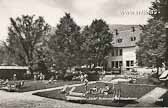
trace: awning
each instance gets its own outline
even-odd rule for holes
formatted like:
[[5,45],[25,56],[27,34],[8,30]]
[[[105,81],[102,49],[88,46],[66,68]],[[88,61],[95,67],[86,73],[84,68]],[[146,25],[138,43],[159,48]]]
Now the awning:
[[28,68],[28,66],[0,66],[0,70],[7,69],[23,69],[27,70]]
[[168,70],[165,71],[160,75],[159,79],[167,79],[168,75]]

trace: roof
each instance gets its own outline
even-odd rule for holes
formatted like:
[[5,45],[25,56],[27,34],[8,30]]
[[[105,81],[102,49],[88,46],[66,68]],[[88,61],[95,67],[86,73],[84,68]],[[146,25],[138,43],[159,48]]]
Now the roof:
[[[113,42],[112,43],[113,47],[135,47],[137,42],[140,40],[140,36],[141,30],[136,28],[135,29],[134,33],[133,31],[132,33],[132,29],[128,30],[120,31],[117,32],[120,34],[116,35],[115,32],[113,32],[114,36],[113,34],[114,38],[113,36]],[[132,38],[135,37],[136,38],[135,41],[131,41],[131,37]],[[120,38],[120,44],[118,41]]]
[[139,25],[129,25],[115,24],[111,24],[110,23],[109,28],[112,33],[115,29],[118,29],[120,31],[130,30],[132,27],[139,28]]
[[26,66],[0,66],[0,70],[3,69],[23,69],[27,70],[29,68]]

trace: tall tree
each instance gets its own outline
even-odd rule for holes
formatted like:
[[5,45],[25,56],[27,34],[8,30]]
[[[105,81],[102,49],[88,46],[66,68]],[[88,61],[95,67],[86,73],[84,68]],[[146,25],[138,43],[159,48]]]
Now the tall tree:
[[44,37],[47,36],[48,33],[50,29],[49,25],[45,22],[44,18],[40,16],[37,18],[36,19],[34,15],[32,16],[27,15],[23,15],[20,17],[15,18],[17,19],[11,18],[10,19],[11,24],[8,28],[8,36],[6,44],[6,48],[8,49],[10,56],[14,58],[16,63],[17,63],[20,65],[27,65],[31,67],[36,63],[36,59],[35,59],[37,55],[35,53],[38,47],[37,47],[39,43],[43,41]]
[[6,54],[5,47],[2,45],[0,45],[0,50],[1,48],[0,53],[0,64],[4,63],[5,57],[6,59]]
[[80,47],[82,42],[80,38],[81,38],[80,31],[80,27],[75,23],[73,19],[69,13],[65,13],[65,17],[64,15],[60,20],[60,24],[57,25],[57,28],[54,35],[51,38],[49,44],[51,51],[52,49],[53,57],[53,63],[54,61],[57,67],[57,68],[61,69],[65,69],[70,68],[79,64],[80,64],[80,58],[79,60],[80,54]]
[[165,62],[166,57],[165,59],[166,47],[167,47],[166,42],[166,35],[165,31],[164,24],[165,23],[160,13],[161,13],[161,1],[163,0],[157,0],[154,2],[152,2],[152,7],[151,5],[150,10],[154,12],[155,13],[151,14],[152,18],[148,20],[148,24],[142,27],[142,32],[140,41],[138,42],[139,50],[137,52],[137,56],[139,64],[145,66],[150,66],[155,65],[157,67],[161,67],[163,62]]
[[84,41],[83,46],[85,50],[84,49],[86,56],[85,54],[87,61],[88,59],[88,63],[93,64],[94,64],[94,67],[98,66],[102,66],[104,64],[105,58],[109,53],[110,49],[111,51],[112,45],[112,43],[111,45],[113,35],[111,34],[109,30],[109,26],[106,23],[106,22],[101,19],[97,19],[93,20],[93,21],[89,27],[87,25],[84,29],[82,33],[83,37],[85,37],[85,43]]
[[165,43],[165,38],[166,38],[164,33],[165,33],[164,27],[164,23],[163,22],[159,20],[158,20],[153,19],[149,20],[147,25],[145,27],[141,34],[141,37],[139,43],[138,41],[139,50],[137,52],[137,56],[139,64],[139,65],[146,66],[150,66],[154,65],[158,67],[160,67],[162,63],[163,61],[164,63]]

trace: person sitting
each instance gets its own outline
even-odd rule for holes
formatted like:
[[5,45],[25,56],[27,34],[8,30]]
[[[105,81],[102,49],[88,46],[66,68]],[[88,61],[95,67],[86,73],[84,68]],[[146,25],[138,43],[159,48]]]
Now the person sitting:
[[97,92],[98,90],[96,86],[94,88],[90,88],[90,93],[93,94]]
[[24,81],[19,81],[21,82],[15,83],[16,88],[19,89],[24,86]]
[[108,94],[110,89],[108,85],[106,84],[104,88],[101,89],[101,93],[106,94]]
[[105,87],[105,91],[109,91],[109,89],[110,89],[108,85],[106,83]]
[[48,84],[51,84],[54,80],[54,76],[53,76],[49,79]]
[[9,80],[7,78],[4,83],[1,85],[6,86],[8,84]]
[[87,79],[88,77],[88,75],[86,74],[84,74],[84,79]]
[[17,89],[20,89],[21,87],[21,83],[19,82],[14,84]]

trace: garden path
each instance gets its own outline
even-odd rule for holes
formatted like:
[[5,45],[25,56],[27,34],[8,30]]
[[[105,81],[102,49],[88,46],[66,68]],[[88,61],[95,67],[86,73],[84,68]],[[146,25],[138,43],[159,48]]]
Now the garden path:
[[154,105],[154,104],[161,96],[165,94],[168,90],[164,88],[157,87],[151,91],[143,96],[136,101],[140,102],[138,104],[134,104],[128,105],[126,106],[137,106],[135,107],[140,106],[140,107],[144,106],[146,107],[149,106],[149,107]]
[[[82,104],[82,105],[80,104],[63,101],[61,101],[59,100],[46,98],[38,96],[32,95],[32,93],[36,92],[40,92],[45,91],[59,89],[64,87],[62,86],[63,87],[59,87],[47,89],[33,91],[21,93],[13,92],[8,92],[0,90],[0,108],[111,108],[106,106],[102,106],[87,104]],[[70,85],[71,87],[74,86],[79,86],[79,84],[73,84],[75,85]],[[91,82],[89,83],[93,83],[95,82]]]

